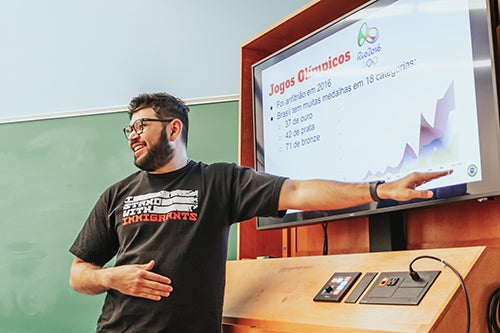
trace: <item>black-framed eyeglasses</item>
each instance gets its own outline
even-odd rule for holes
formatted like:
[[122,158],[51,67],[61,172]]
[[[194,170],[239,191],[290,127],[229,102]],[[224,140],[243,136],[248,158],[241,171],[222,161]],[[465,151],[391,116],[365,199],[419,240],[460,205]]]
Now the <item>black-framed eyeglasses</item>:
[[128,140],[134,131],[139,135],[143,133],[144,129],[144,122],[150,121],[155,122],[167,122],[167,123],[172,121],[175,119],[167,119],[147,118],[142,118],[135,120],[132,124],[123,128],[123,131],[127,140]]

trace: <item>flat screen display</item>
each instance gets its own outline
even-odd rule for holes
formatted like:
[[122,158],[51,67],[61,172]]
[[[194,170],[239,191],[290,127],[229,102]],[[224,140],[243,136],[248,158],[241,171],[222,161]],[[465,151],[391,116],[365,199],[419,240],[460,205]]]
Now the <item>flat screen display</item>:
[[298,179],[322,178],[348,182],[390,181],[398,179],[414,171],[454,170],[454,174],[426,184],[435,194],[433,199],[398,202],[388,200],[340,210],[303,212],[290,210],[283,218],[258,218],[258,229],[275,228],[316,223],[349,217],[432,205],[457,200],[488,198],[500,194],[499,128],[494,45],[493,10],[487,0],[380,0],[370,2],[259,62],[253,66],[253,89],[256,161],[257,170]]

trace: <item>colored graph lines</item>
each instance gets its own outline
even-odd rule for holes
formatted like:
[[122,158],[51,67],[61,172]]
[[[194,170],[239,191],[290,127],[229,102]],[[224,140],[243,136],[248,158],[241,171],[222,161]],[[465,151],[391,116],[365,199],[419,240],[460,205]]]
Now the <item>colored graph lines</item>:
[[369,170],[364,178],[364,181],[372,179],[389,179],[394,178],[392,176],[400,174],[404,169],[415,170],[422,166],[432,164],[438,160],[447,160],[446,156],[436,156],[436,152],[441,152],[445,155],[454,150],[450,148],[454,142],[446,143],[444,139],[448,130],[450,112],[455,110],[455,96],[454,83],[452,80],[443,97],[437,100],[436,104],[434,121],[432,125],[422,114],[420,115],[419,134],[418,147],[412,147],[409,143],[405,143],[401,158],[397,164],[393,166],[387,166],[384,170],[374,171]]

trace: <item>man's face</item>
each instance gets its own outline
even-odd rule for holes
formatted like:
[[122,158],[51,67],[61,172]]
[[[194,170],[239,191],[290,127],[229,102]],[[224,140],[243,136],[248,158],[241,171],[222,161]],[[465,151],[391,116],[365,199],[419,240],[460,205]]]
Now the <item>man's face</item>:
[[[170,144],[168,132],[168,127],[169,123],[146,120],[142,122],[143,126],[142,133],[138,134],[134,131],[128,140],[129,146],[134,155],[134,164],[141,169],[149,172],[153,172],[164,166],[173,159],[174,151]],[[152,108],[145,108],[134,113],[131,119],[130,125],[142,118],[148,118],[159,119]]]

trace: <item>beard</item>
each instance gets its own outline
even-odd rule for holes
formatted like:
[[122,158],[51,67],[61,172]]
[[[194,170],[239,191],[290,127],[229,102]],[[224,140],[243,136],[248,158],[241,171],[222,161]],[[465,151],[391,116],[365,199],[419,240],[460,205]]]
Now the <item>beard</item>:
[[167,135],[165,130],[163,130],[158,141],[154,146],[148,147],[148,150],[145,155],[141,158],[135,158],[134,162],[135,166],[145,171],[152,172],[157,170],[165,165],[173,159],[174,151],[170,145]]

